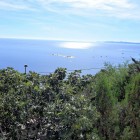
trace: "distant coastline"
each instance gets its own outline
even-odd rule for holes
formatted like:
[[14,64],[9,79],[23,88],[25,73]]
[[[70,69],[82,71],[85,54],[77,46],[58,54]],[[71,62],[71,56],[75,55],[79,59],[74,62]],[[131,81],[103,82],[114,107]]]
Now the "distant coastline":
[[115,43],[128,44],[140,44],[140,42],[131,42],[119,41],[103,41],[103,43]]

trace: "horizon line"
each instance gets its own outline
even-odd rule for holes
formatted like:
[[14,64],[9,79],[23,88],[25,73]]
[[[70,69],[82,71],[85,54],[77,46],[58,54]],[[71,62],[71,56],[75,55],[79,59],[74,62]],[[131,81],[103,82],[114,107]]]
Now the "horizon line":
[[140,44],[140,42],[136,41],[121,41],[123,40],[118,41],[112,40],[113,41],[108,40],[104,40],[90,41],[75,40],[58,39],[46,38],[24,38],[20,37],[22,38],[12,37],[0,37],[0,39],[10,39],[25,40],[33,40],[48,41],[56,41],[71,42],[79,42],[88,43],[86,42],[93,43],[125,43],[136,44]]

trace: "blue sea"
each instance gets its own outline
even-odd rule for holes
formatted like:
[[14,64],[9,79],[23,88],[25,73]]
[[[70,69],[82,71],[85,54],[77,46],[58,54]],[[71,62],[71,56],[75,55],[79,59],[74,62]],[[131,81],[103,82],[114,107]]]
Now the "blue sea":
[[[77,47],[77,49],[72,47],[73,42],[60,41],[38,40],[15,39],[0,39],[0,69],[2,69],[8,67],[12,67],[16,70],[21,71],[19,72],[24,72],[24,65],[27,64],[28,66],[27,71],[32,71],[37,72],[41,74],[48,74],[54,72],[55,69],[59,67],[67,68],[68,72],[70,72],[74,70],[78,70],[82,69],[82,73],[85,74],[95,74],[103,68],[105,63],[109,63],[115,66],[125,63],[126,61],[131,62],[131,57],[136,58],[134,59],[140,60],[140,45],[139,43],[117,42],[96,42],[90,43],[90,45],[91,46],[84,49]],[[74,46],[75,45],[77,44],[77,46],[83,44],[81,43],[75,42]],[[85,43],[85,45],[89,45],[88,43]],[[65,44],[69,45],[68,46],[68,47],[64,45]]]

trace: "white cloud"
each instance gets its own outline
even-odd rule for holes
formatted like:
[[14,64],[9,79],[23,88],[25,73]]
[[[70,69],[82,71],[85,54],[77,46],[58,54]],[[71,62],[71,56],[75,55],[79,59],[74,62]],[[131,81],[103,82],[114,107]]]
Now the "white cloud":
[[106,10],[107,9],[109,9],[106,7],[117,8],[115,7],[122,8],[132,8],[134,5],[130,3],[126,0],[51,0],[49,1],[56,2],[66,3],[68,4],[72,7],[81,8],[87,8],[85,9],[90,8],[100,9],[102,8]]
[[43,10],[45,9],[51,12],[55,12],[61,14],[73,14],[83,16],[108,16],[122,18],[139,18],[140,10],[139,11],[140,8],[136,1],[128,0],[15,0],[1,0],[0,3],[0,9],[13,10]]
[[[33,8],[28,4],[30,3],[26,3],[26,2],[21,0],[21,1],[6,0],[5,0],[4,1],[0,1],[0,9],[7,10],[33,10]],[[29,2],[31,0],[27,1]]]
[[139,9],[137,5],[132,1],[128,0],[36,0],[43,6],[48,10],[51,11],[55,12],[62,13],[64,12],[70,14],[91,15],[95,16],[94,15],[100,16],[100,11],[102,15],[103,16],[110,16],[122,18],[133,18],[138,17],[138,15],[136,11],[137,10]]

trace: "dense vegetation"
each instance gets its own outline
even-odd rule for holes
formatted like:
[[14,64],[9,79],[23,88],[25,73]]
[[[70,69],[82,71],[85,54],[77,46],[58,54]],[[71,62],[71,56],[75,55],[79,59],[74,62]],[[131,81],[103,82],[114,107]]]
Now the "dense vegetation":
[[0,70],[0,139],[7,140],[79,140],[140,140],[140,62],[133,59],[133,63],[128,65],[119,65],[117,68],[107,64],[105,68],[95,75],[87,75],[81,76],[80,71],[75,71],[67,74],[66,69],[58,68],[53,74],[47,75],[41,75],[34,72],[30,72],[27,74],[20,73],[11,68],[8,68]]

